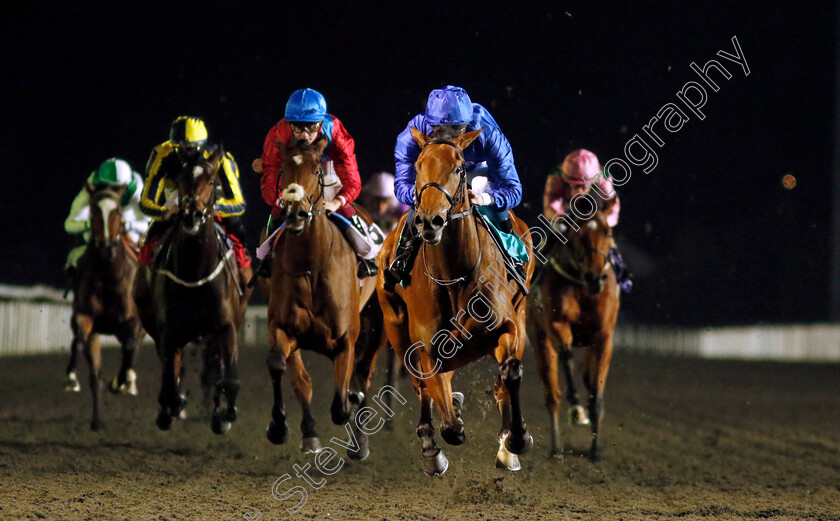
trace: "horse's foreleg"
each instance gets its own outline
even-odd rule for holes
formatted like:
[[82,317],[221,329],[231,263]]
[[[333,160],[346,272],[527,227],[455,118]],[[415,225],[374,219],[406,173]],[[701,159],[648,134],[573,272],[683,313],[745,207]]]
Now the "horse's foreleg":
[[302,418],[300,426],[302,437],[300,449],[302,453],[318,453],[322,448],[318,437],[315,428],[316,423],[311,413],[310,407],[313,394],[312,383],[311,378],[303,363],[300,349],[293,351],[286,360],[291,374],[291,381],[294,392],[301,406],[302,412]]
[[509,434],[504,442],[504,448],[514,454],[519,455],[523,454],[529,450],[533,443],[532,437],[528,432],[522,413],[520,401],[520,390],[523,371],[521,364],[522,350],[514,342],[514,334],[506,333],[500,336],[499,345],[495,351],[496,358],[499,363],[500,377],[509,395],[511,418]]
[[85,315],[77,315],[76,320],[84,341],[84,354],[89,366],[89,384],[91,389],[93,404],[93,413],[90,428],[95,431],[104,427],[100,414],[100,394],[102,386],[101,369],[101,352],[99,340],[99,335],[93,332],[94,321],[92,317]]
[[613,348],[611,335],[600,341],[594,346],[586,348],[584,362],[584,383],[589,392],[588,409],[590,419],[592,439],[589,456],[590,460],[595,461],[600,460],[599,437],[599,429],[604,416],[603,394]]
[[162,430],[169,430],[175,417],[179,415],[186,404],[186,400],[181,397],[178,391],[178,381],[181,367],[182,346],[174,346],[167,340],[167,336],[164,332],[161,336],[161,343],[159,347],[159,352],[161,356],[162,366],[161,388],[158,398],[160,409],[156,421],[158,428]]
[[270,324],[271,328],[269,337],[270,343],[269,353],[266,361],[273,388],[273,406],[271,412],[271,421],[266,430],[266,437],[273,444],[284,444],[288,437],[288,428],[286,422],[286,413],[283,401],[282,390],[282,378],[286,368],[287,353],[293,352],[297,347],[297,340],[290,337],[274,324]]
[[551,420],[551,456],[557,456],[562,454],[562,445],[560,427],[560,412],[562,395],[558,379],[558,357],[553,345],[549,340],[545,332],[541,329],[537,329],[531,337],[534,349],[538,374],[543,383],[545,401]]
[[83,333],[74,314],[71,318],[71,329],[73,336],[70,347],[70,356],[66,370],[66,376],[64,384],[64,390],[71,392],[79,392],[81,389],[76,372],[78,352],[84,349],[85,342]]
[[122,361],[120,369],[118,373],[109,383],[108,388],[110,392],[128,394],[133,396],[137,396],[136,374],[133,368],[138,344],[144,334],[138,317],[135,317],[123,326],[117,337],[121,345],[122,357]]
[[355,358],[355,347],[353,342],[346,336],[336,341],[337,349],[340,350],[333,360],[334,370],[334,380],[335,392],[333,401],[331,405],[331,418],[334,424],[341,425],[347,422],[351,415],[352,411],[352,405],[350,402],[350,395],[349,386],[352,375]]
[[436,444],[433,437],[434,431],[432,423],[432,398],[428,393],[422,382],[417,383],[420,390],[421,410],[420,420],[418,424],[416,432],[422,443],[422,448],[421,453],[424,473],[430,476],[441,475],[445,473],[449,465],[448,459],[446,458],[441,450]]
[[[224,434],[230,429],[231,423],[237,419],[236,400],[240,385],[237,375],[237,362],[238,348],[236,330],[234,324],[230,323],[222,327],[220,331],[209,340],[207,347],[211,352],[220,354],[223,379],[216,384],[214,391],[214,409],[211,419],[211,428],[215,434]],[[223,396],[225,401],[225,407],[222,407],[221,400]]]
[[[467,441],[463,422],[460,416],[460,411],[462,404],[462,395],[453,396],[451,380],[454,373],[449,372],[445,373],[438,373],[425,380],[426,391],[432,399],[441,416],[441,435],[446,442],[451,445],[460,445]],[[422,353],[421,359],[426,358],[428,354]],[[430,360],[429,367],[434,367]]]
[[549,332],[549,338],[551,345],[555,347],[557,351],[565,377],[567,389],[567,399],[570,405],[569,416],[570,423],[577,425],[585,425],[589,423],[588,415],[585,410],[580,404],[574,378],[574,362],[572,348],[572,342],[573,340],[570,323],[566,322],[556,321],[551,324]]

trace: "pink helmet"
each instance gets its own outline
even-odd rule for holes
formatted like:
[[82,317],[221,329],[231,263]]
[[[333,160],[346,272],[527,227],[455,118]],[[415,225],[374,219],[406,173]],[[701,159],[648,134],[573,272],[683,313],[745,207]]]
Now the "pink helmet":
[[561,175],[564,180],[571,184],[584,185],[588,185],[595,181],[601,170],[601,167],[597,158],[592,152],[584,149],[579,149],[566,156],[561,166]]
[[374,175],[365,186],[365,192],[373,196],[384,198],[394,198],[394,176],[386,172],[381,172]]

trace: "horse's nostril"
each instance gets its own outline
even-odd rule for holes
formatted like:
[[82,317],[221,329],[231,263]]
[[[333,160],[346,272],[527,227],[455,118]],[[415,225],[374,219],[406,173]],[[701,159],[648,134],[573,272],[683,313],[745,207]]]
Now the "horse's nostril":
[[308,213],[307,212],[303,210],[299,210],[297,213],[298,220],[299,219],[303,220],[307,219],[308,215]]
[[432,219],[431,223],[435,228],[439,228],[439,227],[443,226],[444,222],[445,222],[442,216],[438,215],[437,215]]
[[419,216],[415,216],[414,222],[415,226],[421,226],[422,224],[422,220],[420,216],[418,215]]

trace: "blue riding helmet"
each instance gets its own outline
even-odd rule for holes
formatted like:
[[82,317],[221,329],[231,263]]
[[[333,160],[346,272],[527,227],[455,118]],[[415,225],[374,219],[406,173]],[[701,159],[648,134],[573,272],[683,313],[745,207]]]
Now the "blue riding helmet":
[[435,89],[429,95],[425,112],[425,117],[428,123],[432,125],[462,125],[471,121],[473,113],[473,105],[468,95],[465,90],[459,87],[449,85],[442,89]]
[[325,119],[327,115],[327,107],[325,97],[320,93],[312,89],[306,88],[295,91],[290,97],[286,105],[284,118],[288,121],[299,122],[319,122]]

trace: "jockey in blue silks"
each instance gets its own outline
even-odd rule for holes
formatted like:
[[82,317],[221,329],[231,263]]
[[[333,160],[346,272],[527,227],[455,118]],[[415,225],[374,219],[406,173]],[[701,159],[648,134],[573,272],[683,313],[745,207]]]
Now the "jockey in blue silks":
[[[412,127],[435,139],[453,139],[466,132],[481,129],[481,133],[463,152],[466,170],[471,180],[479,175],[487,178],[487,189],[481,192],[469,190],[470,204],[481,206],[494,225],[502,232],[513,233],[511,221],[508,217],[508,209],[519,205],[522,195],[522,188],[515,166],[510,144],[489,112],[480,104],[472,103],[466,91],[459,87],[447,86],[430,92],[424,114],[415,115],[398,137],[395,148],[395,196],[399,201],[412,207],[405,222],[412,223],[414,215],[416,171],[414,165],[421,151],[420,146],[414,141],[410,131]],[[408,275],[413,265],[419,239],[412,226],[403,226],[395,256],[391,264],[385,272],[385,288],[391,292],[397,283],[409,284]],[[524,269],[520,264],[516,269],[524,274]]]

